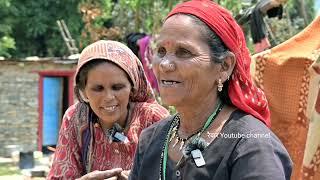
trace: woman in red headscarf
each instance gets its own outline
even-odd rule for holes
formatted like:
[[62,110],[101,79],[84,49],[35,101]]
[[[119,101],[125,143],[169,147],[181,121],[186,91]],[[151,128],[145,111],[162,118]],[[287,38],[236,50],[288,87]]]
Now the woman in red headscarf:
[[68,109],[64,115],[59,134],[59,139],[52,166],[47,179],[74,179],[79,178],[84,180],[93,179],[122,178],[126,179],[133,162],[133,158],[141,131],[155,122],[169,115],[168,111],[156,102],[150,86],[145,76],[142,65],[139,60],[129,48],[123,44],[115,41],[109,41],[101,40],[90,45],[83,50],[80,56],[75,76],[75,92],[79,101]]
[[250,57],[242,30],[229,12],[212,1],[206,0],[195,0],[180,4],[170,12],[163,25],[158,38],[153,65],[158,80],[161,99],[166,104],[176,106],[177,114],[155,124],[143,131],[139,141],[139,145],[136,152],[134,166],[129,179],[134,180],[176,179],[227,180],[247,180],[251,179],[290,180],[292,162],[285,148],[275,134],[268,128],[270,124],[268,104],[263,92],[252,84],[250,76]]

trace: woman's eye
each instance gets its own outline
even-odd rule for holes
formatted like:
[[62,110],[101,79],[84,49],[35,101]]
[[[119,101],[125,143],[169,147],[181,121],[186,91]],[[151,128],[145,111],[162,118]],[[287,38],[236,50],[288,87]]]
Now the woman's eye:
[[157,54],[159,57],[164,57],[166,53],[166,49],[164,47],[160,47],[159,49],[158,47]]
[[113,84],[112,89],[117,91],[120,90],[125,87],[125,86],[121,84],[116,84],[118,85],[114,85]]
[[92,89],[95,91],[99,92],[104,90],[104,87],[100,85],[96,86],[95,85]]
[[183,48],[179,48],[178,50],[177,48],[176,55],[178,57],[183,57],[181,58],[191,57],[192,55],[192,53],[188,50]]

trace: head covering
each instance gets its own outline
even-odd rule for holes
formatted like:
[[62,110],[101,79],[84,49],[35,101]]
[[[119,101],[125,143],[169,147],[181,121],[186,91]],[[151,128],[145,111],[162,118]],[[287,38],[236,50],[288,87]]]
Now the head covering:
[[271,126],[270,119],[270,114],[267,101],[263,91],[256,87],[251,80],[250,69],[250,61],[251,61],[249,52],[246,46],[245,38],[242,30],[232,16],[230,12],[214,2],[207,0],[195,0],[187,2],[178,5],[168,14],[167,18],[175,14],[181,13],[194,15],[205,23],[220,37],[229,50],[235,54],[236,60],[236,64],[231,79],[230,79],[228,92],[232,103],[238,108],[254,116],[264,122],[267,126]]
[[[116,41],[104,40],[100,40],[88,46],[81,52],[76,70],[75,77],[77,79],[79,71],[83,65],[93,60],[98,59],[103,59],[114,63],[124,70],[128,75],[130,79],[133,84],[133,93],[129,100],[132,102],[140,102],[153,101],[155,98],[152,90],[150,85],[147,80],[141,63],[137,57],[128,47],[121,43]],[[74,81],[76,84],[76,80]]]
[[145,73],[149,82],[150,82],[151,86],[155,92],[159,93],[159,90],[157,80],[155,75],[152,69],[152,51],[150,45],[151,47],[151,41],[152,37],[148,35],[138,40],[139,49],[140,59],[143,65]]

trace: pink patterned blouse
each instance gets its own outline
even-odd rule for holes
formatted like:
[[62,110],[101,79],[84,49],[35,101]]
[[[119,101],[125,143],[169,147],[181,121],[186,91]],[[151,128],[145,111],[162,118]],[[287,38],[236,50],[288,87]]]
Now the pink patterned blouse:
[[[80,109],[80,102],[70,107],[65,113],[59,134],[59,138],[57,148],[55,152],[53,163],[49,173],[47,179],[73,179],[78,178],[89,172],[97,170],[106,170],[119,167],[126,170],[131,169],[133,162],[133,158],[138,142],[139,135],[143,129],[160,120],[168,116],[169,115],[168,111],[157,103],[140,102],[138,103],[131,104],[129,112],[131,119],[130,124],[125,133],[130,142],[127,144],[116,142],[109,142],[105,134],[102,129],[97,123],[91,126],[85,118],[76,115]],[[84,148],[82,147],[84,129],[91,127],[91,137],[89,149],[87,153],[88,155],[87,166],[84,165],[82,157]]]

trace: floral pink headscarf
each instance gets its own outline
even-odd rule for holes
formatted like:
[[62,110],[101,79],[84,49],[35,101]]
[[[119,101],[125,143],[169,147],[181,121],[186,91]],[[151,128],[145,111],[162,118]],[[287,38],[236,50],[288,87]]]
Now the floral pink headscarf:
[[120,42],[108,40],[100,40],[88,46],[81,52],[77,67],[75,75],[76,79],[78,74],[82,66],[92,60],[99,59],[104,59],[107,61],[113,62],[123,69],[126,72],[133,83],[133,94],[130,98],[130,102],[140,102],[153,101],[155,98],[152,90],[143,70],[143,67],[141,63],[134,53],[126,46]]

